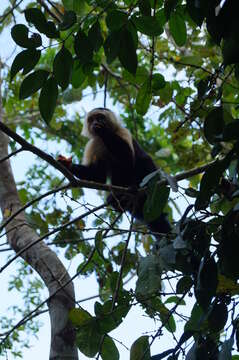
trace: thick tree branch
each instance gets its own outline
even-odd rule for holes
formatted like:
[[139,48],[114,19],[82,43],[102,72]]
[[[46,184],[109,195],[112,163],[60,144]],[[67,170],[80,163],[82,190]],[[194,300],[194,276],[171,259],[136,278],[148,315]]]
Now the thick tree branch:
[[[21,145],[23,150],[29,151],[33,153],[41,158],[60,171],[70,182],[69,187],[74,187],[89,188],[99,190],[109,191],[110,192],[114,190],[118,192],[126,193],[129,192],[130,194],[130,188],[127,188],[99,183],[92,181],[83,180],[79,180],[74,177],[70,171],[69,171],[51,156],[46,153],[33,145],[29,143],[23,138],[17,134],[4,124],[0,120],[0,130],[1,130]],[[179,181],[190,178],[207,170],[215,161],[212,162],[190,170],[180,173],[173,177],[174,181]],[[159,185],[167,184],[167,179],[163,179],[159,181]],[[139,189],[139,193],[145,191],[145,189]]]
[[18,143],[21,145],[23,150],[29,151],[38,156],[52,165],[61,172],[62,172],[67,179],[74,185],[75,183],[75,179],[73,175],[63,166],[58,162],[51,156],[47,154],[43,151],[28,142],[23,138],[19,135],[13,131],[1,121],[0,122],[0,130],[1,130],[7,135],[13,139]]

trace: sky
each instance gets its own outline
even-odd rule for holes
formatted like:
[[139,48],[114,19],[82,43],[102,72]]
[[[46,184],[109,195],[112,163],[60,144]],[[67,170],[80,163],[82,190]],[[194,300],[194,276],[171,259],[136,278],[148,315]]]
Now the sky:
[[[157,329],[160,324],[153,321],[145,316],[140,310],[139,306],[135,306],[127,316],[126,321],[116,330],[111,333],[113,337],[118,339],[123,343],[130,348],[132,344],[139,336],[143,335],[147,332],[150,334]],[[32,339],[31,344],[31,349],[23,349],[23,360],[38,360],[47,359],[49,355],[50,331],[50,326],[48,314],[43,314],[40,319],[44,324],[38,334],[38,339]],[[1,295],[0,310],[1,314],[6,313],[7,306],[14,303],[17,298],[7,289],[9,277],[17,269],[13,263],[4,273],[0,274],[1,278]],[[24,175],[29,167],[34,163],[35,156],[30,153],[23,152],[19,154],[11,161],[16,182],[24,179]],[[76,296],[77,300],[89,297],[97,293],[97,284],[95,278],[92,276],[84,280],[78,280],[75,282]],[[10,36],[10,30],[0,34],[0,56],[3,61],[7,61],[11,64],[13,58],[9,58],[14,49],[14,44]],[[88,111],[95,107],[100,107],[103,103],[102,96],[97,96],[94,102],[89,96],[73,107],[70,111]],[[158,353],[172,346],[168,341],[171,337],[165,331],[164,342],[156,340],[152,348],[152,354]],[[125,360],[129,358],[129,353],[124,347],[117,343],[117,346],[120,352],[120,359]],[[56,152],[59,145],[51,144],[43,144],[44,149],[50,153]],[[93,307],[95,300],[82,303],[83,308],[89,311],[93,314]],[[87,196],[90,202],[95,202],[96,192],[87,190]],[[76,258],[70,266],[71,275],[74,275],[79,259]],[[0,16],[7,2],[6,0],[0,0]],[[12,360],[13,357],[9,351],[6,358],[0,356],[0,360],[5,359]],[[0,261],[0,267],[6,262],[6,257],[1,256]],[[134,288],[135,284],[135,279],[127,286]],[[61,260],[68,266],[69,265],[62,256]],[[80,359],[84,360],[85,358],[81,353]],[[47,292],[43,293],[47,298]],[[109,108],[112,104],[107,104]]]

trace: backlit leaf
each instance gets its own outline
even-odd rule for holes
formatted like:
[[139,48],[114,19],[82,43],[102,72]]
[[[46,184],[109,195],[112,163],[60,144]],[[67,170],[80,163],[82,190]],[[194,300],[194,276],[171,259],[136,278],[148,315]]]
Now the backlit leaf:
[[178,46],[182,46],[185,45],[187,38],[187,31],[185,22],[182,16],[179,14],[175,12],[171,14],[169,21],[169,26],[170,32],[175,42]]
[[119,51],[119,59],[124,68],[130,72],[130,73],[135,74],[137,69],[137,63],[138,63],[135,45],[134,42],[131,32],[126,29],[125,29],[121,31],[121,37]]
[[147,16],[134,16],[132,19],[138,31],[139,31],[144,34],[151,36],[157,36],[163,33],[163,29],[159,20],[157,17]]
[[92,45],[87,36],[82,30],[79,30],[74,40],[74,47],[77,57],[82,64],[90,63],[92,59],[93,55],[93,50]]
[[136,109],[137,113],[141,115],[145,115],[150,105],[151,100],[152,96],[151,86],[150,81],[151,80],[147,79],[138,91],[138,93],[136,99]]
[[37,91],[42,87],[46,80],[49,75],[49,72],[44,70],[37,70],[26,77],[23,81],[20,87],[19,96],[20,99],[24,99],[33,94]]
[[24,48],[36,48],[42,45],[41,37],[39,34],[35,34],[34,32],[30,38],[28,37],[29,31],[29,30],[25,25],[21,24],[16,24],[11,30],[11,35],[16,44]]
[[70,82],[72,73],[73,63],[73,59],[71,54],[70,51],[63,46],[59,52],[56,55],[54,59],[53,66],[53,71],[58,84],[62,87],[63,90],[66,89]]
[[150,360],[150,352],[149,341],[148,336],[140,336],[132,345],[130,351],[130,360],[140,360],[138,359]]
[[125,25],[128,19],[128,17],[127,13],[117,10],[113,10],[108,13],[106,19],[106,23],[109,29],[112,31],[118,30],[124,26],[122,25]]
[[40,58],[41,54],[41,50],[31,49],[26,49],[28,50],[24,50],[16,56],[12,64],[11,69],[11,81],[17,73],[21,70],[23,70],[23,74],[26,74],[33,69],[38,62]]
[[42,118],[44,119],[47,124],[49,124],[50,120],[51,120],[54,113],[58,96],[58,89],[56,80],[54,77],[50,77],[45,83],[42,88],[39,99],[39,107]]

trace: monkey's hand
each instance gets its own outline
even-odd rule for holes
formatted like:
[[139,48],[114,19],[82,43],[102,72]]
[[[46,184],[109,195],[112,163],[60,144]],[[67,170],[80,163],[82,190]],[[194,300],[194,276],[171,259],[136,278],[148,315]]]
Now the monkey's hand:
[[59,155],[57,159],[57,161],[61,163],[61,165],[65,166],[68,169],[70,169],[72,164],[72,157],[67,158],[67,157],[60,155]]

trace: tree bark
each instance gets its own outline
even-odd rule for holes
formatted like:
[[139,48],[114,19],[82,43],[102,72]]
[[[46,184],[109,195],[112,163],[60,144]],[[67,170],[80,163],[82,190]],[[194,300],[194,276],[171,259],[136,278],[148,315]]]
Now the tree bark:
[[[38,272],[48,289],[50,297],[48,303],[51,325],[51,339],[50,360],[78,360],[77,348],[74,343],[75,335],[74,330],[68,318],[69,310],[75,306],[75,297],[73,284],[70,280],[70,277],[65,268],[54,252],[44,243],[42,242],[36,244],[22,254],[22,258]],[[4,221],[12,213],[22,207],[18,195],[14,178],[9,159],[0,164],[0,206]],[[38,238],[38,236],[28,223],[24,212],[22,212],[12,220],[6,227],[7,235],[7,239],[11,248],[17,252]],[[8,155],[8,138],[4,133],[0,131],[0,152],[2,158]]]

